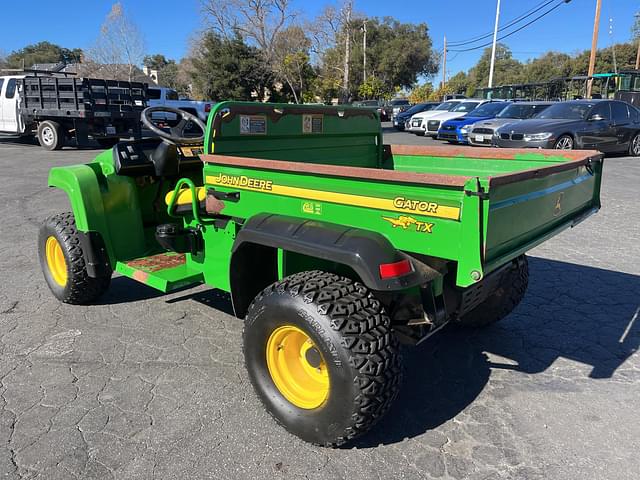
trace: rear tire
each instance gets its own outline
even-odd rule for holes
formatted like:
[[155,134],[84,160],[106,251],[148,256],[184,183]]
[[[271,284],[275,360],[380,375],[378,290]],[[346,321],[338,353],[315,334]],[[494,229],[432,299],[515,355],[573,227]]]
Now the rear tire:
[[[247,313],[243,335],[245,362],[252,384],[268,412],[287,430],[305,441],[324,446],[338,446],[368,431],[387,411],[397,395],[401,379],[401,369],[397,341],[391,330],[390,321],[381,304],[364,285],[346,278],[320,271],[309,271],[292,275],[268,287],[255,298]],[[302,351],[306,342],[311,342],[312,358]],[[299,373],[310,369],[313,379]],[[316,371],[327,377],[317,377]]]
[[61,126],[56,122],[49,120],[42,122],[38,125],[37,136],[40,145],[47,150],[53,151],[61,149],[64,144],[64,137]]
[[89,276],[86,269],[83,252],[74,217],[72,213],[68,212],[52,216],[46,219],[39,232],[38,245],[38,251],[41,267],[46,281],[55,297],[63,303],[76,304],[84,304],[92,302],[102,295],[109,287],[111,276],[95,278]]
[[529,272],[527,259],[524,255],[513,261],[510,271],[503,278],[501,283],[496,291],[474,309],[457,320],[457,323],[465,327],[483,327],[499,321],[503,319],[514,310],[524,297],[528,284]]

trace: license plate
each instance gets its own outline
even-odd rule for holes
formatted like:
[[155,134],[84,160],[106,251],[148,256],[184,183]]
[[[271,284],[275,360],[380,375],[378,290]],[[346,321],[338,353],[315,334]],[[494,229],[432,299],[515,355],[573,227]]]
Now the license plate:
[[484,141],[484,136],[482,135],[475,135],[475,141],[482,142]]
[[415,121],[413,122],[412,123],[413,126],[417,126],[420,124],[416,121]]
[[111,135],[115,135],[116,133],[116,128],[113,126],[107,126],[106,129],[106,134]]

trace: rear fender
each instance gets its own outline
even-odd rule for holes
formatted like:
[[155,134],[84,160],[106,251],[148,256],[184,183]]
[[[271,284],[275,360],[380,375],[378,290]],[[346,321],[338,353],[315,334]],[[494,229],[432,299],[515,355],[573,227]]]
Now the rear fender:
[[[280,215],[259,214],[247,221],[236,237],[233,249],[230,272],[230,281],[232,298],[236,315],[243,318],[250,303],[257,294],[277,278],[279,260],[276,254],[278,250],[295,253],[348,267],[354,271],[362,283],[372,290],[383,291],[398,291],[425,284],[439,274],[410,256],[396,249],[387,238],[378,233],[336,224]],[[409,273],[397,277],[381,278],[379,265],[399,262],[407,259],[413,267]]]

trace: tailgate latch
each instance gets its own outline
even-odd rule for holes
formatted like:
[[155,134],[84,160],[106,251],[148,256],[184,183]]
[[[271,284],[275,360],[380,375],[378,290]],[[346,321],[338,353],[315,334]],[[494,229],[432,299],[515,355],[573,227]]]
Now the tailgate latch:
[[479,190],[478,191],[474,191],[466,189],[464,191],[465,194],[469,196],[476,196],[480,198],[482,200],[487,200],[489,197],[488,193],[486,192],[482,186],[478,186]]

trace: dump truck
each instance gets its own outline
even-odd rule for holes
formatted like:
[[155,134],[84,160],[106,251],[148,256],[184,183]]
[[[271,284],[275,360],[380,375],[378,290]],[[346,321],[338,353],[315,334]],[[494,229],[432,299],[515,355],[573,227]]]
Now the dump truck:
[[[114,272],[166,293],[203,284],[229,293],[235,315],[243,321],[243,349],[247,371],[258,397],[277,422],[305,441],[328,446],[341,445],[368,431],[389,409],[401,385],[400,342],[417,345],[447,325],[482,327],[504,319],[524,297],[528,282],[527,251],[598,211],[603,155],[595,151],[518,150],[384,145],[378,114],[367,108],[225,102],[215,105],[206,126],[196,117],[172,108],[167,111],[183,117],[171,131],[160,130],[151,123],[152,107],[144,111],[143,120],[160,138],[120,142],[88,164],[51,168],[48,184],[67,192],[72,210],[44,220],[38,239],[39,258],[47,284],[60,301],[73,304],[91,303],[106,291]],[[194,139],[181,132],[189,121],[198,124],[206,133]]]

